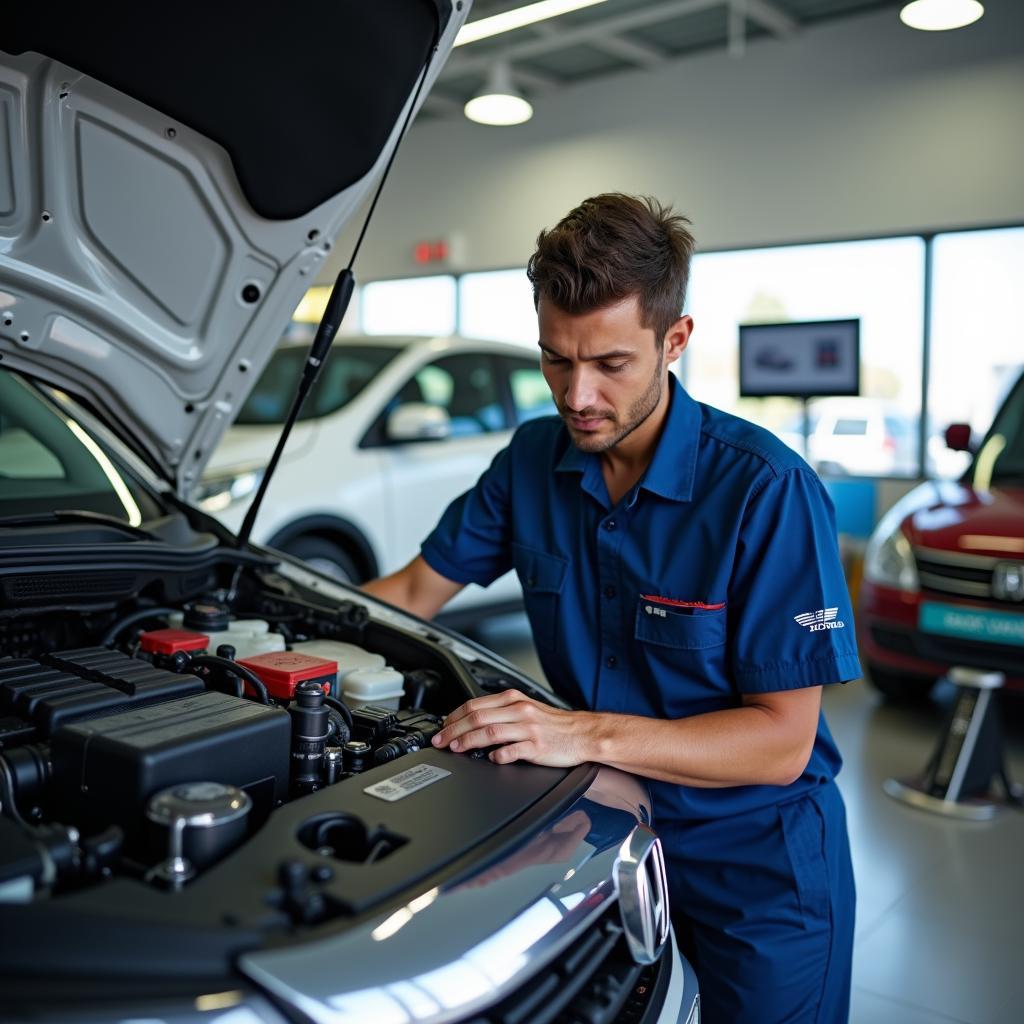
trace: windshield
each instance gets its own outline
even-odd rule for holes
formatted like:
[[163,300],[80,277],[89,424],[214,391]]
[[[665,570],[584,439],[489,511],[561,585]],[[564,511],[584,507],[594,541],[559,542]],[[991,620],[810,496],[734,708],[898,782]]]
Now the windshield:
[[13,374],[0,371],[0,518],[75,510],[111,515],[135,527],[163,513],[155,497],[127,471],[115,452],[92,435],[78,421],[65,414],[30,384]]
[[[299,420],[318,418],[337,411],[357,397],[372,380],[401,350],[396,347],[341,344],[332,349],[314,387],[303,406]],[[308,355],[307,347],[287,346],[278,349],[268,364],[255,388],[243,406],[235,422],[246,425],[270,425],[283,423],[295,394],[300,376]]]
[[1024,375],[1022,375],[998,413],[986,438],[974,461],[971,472],[974,486],[983,489],[1000,485],[1024,485]]

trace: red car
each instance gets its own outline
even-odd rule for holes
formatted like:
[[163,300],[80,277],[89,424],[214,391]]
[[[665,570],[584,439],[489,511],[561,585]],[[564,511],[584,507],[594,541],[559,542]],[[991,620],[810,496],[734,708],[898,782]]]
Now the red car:
[[[950,666],[961,665],[1003,671],[1008,689],[1024,690],[1024,373],[1010,392],[961,481],[929,481],[912,490],[882,518],[867,547],[857,620],[859,646],[872,683],[884,694],[898,699],[923,698]],[[970,428],[958,423],[946,431],[947,445],[959,451],[970,447]]]

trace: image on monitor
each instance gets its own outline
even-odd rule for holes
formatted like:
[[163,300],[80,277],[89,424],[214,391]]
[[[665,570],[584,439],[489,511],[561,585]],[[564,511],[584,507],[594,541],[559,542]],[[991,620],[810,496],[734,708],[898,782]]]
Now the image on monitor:
[[739,331],[740,397],[759,397],[778,396],[801,397],[854,396],[859,394],[860,373],[859,354],[860,319],[748,325],[741,325]]

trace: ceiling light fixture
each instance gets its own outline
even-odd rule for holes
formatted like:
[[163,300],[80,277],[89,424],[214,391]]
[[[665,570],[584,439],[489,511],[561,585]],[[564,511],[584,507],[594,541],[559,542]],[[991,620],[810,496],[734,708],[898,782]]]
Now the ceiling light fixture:
[[526,26],[541,21],[605,2],[607,0],[541,0],[533,3],[471,22],[463,26],[457,35],[454,43],[456,47]]
[[464,105],[464,112],[467,118],[478,123],[489,125],[504,126],[519,124],[529,120],[534,115],[532,106],[513,85],[508,64],[501,60],[493,65],[485,87]]
[[981,18],[985,9],[979,0],[914,0],[901,8],[900,17],[902,22],[912,28],[927,31],[945,31],[967,26]]

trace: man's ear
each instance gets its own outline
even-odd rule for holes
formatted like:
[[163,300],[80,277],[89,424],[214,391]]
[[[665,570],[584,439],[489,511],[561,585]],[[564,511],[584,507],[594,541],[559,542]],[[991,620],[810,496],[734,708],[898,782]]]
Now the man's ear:
[[692,317],[688,315],[683,315],[667,331],[664,338],[663,349],[665,363],[666,367],[677,361],[682,355],[686,348],[694,326]]

